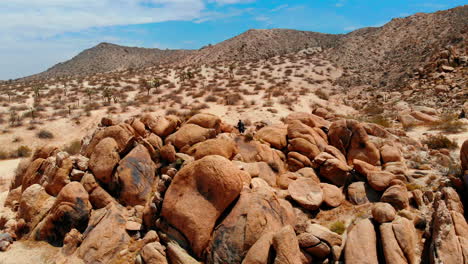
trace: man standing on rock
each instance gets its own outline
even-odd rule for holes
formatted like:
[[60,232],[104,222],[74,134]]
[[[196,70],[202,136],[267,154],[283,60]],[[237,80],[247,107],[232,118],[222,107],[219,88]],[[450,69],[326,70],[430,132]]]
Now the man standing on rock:
[[245,127],[244,123],[240,120],[239,119],[237,126],[238,129],[241,134],[243,134],[245,131]]

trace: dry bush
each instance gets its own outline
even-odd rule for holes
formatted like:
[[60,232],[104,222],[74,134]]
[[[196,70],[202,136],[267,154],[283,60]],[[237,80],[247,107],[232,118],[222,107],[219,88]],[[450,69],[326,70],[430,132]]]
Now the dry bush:
[[39,131],[36,135],[38,138],[45,139],[50,139],[54,138],[54,137],[53,133],[47,130],[43,129]]
[[451,140],[444,135],[442,134],[438,134],[434,135],[429,135],[421,141],[423,144],[427,144],[427,146],[431,149],[444,149],[442,148],[449,149],[455,149],[459,146],[456,142]]
[[319,89],[315,91],[315,95],[321,99],[324,100],[328,100],[329,98],[329,97],[328,93],[327,93],[320,89]]
[[431,123],[429,126],[431,130],[439,130],[446,133],[457,133],[464,132],[466,129],[466,124],[461,120],[457,118],[459,117],[455,114],[451,114],[447,113],[447,114],[442,115],[439,121]]
[[367,120],[368,122],[377,124],[384,127],[388,127],[387,128],[392,126],[392,124],[389,119],[385,117],[382,115],[376,115],[371,117]]

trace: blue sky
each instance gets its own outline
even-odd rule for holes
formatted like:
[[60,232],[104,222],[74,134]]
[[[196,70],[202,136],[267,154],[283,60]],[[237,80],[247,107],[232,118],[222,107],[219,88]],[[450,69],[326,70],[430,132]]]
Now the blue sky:
[[154,48],[174,48],[197,49],[208,44],[214,44],[234,36],[252,28],[287,28],[328,33],[346,33],[361,27],[381,26],[395,17],[403,17],[419,12],[432,12],[468,4],[468,0],[294,0],[290,1],[236,0],[1,0],[0,9],[0,79],[17,78],[40,72],[57,63],[71,58],[84,49],[89,48],[101,42],[109,42],[124,45]]

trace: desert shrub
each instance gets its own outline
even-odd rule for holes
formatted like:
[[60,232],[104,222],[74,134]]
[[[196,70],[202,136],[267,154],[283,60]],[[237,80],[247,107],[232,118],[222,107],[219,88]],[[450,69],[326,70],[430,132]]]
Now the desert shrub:
[[216,96],[210,95],[205,98],[205,102],[217,102],[217,100]]
[[391,123],[388,118],[385,117],[381,115],[375,115],[377,116],[373,116],[368,119],[368,122],[377,124],[384,127],[391,127]]
[[346,228],[345,223],[341,221],[337,221],[333,223],[332,223],[330,227],[330,229],[331,231],[336,233],[340,235],[341,235],[345,232]]
[[384,111],[384,110],[381,105],[379,105],[376,103],[370,103],[372,104],[368,104],[363,110],[364,113],[368,115],[374,116],[375,115],[379,115],[383,113]]
[[417,189],[422,189],[422,186],[418,184],[414,183],[408,183],[407,182],[406,187],[408,191],[413,191]]
[[429,135],[425,138],[422,141],[423,144],[427,144],[427,146],[431,149],[444,149],[442,148],[451,149],[455,149],[459,146],[456,142],[451,140],[444,135],[442,134],[437,134],[435,135]]
[[329,95],[325,92],[323,90],[319,89],[320,90],[316,90],[315,93],[316,96],[323,100],[327,100],[329,99]]
[[446,133],[457,133],[465,131],[466,128],[466,124],[462,121],[460,120],[456,114],[447,114],[449,113],[442,115],[439,121],[431,123],[429,126],[431,130],[439,130]]
[[20,146],[16,151],[17,157],[29,157],[31,155],[32,151],[29,147],[25,146]]
[[54,137],[53,133],[47,130],[43,130],[45,129],[41,130],[37,133],[37,137],[43,139],[50,139],[54,138]]
[[79,153],[81,148],[81,144],[80,140],[74,140],[71,142],[63,148],[64,150],[65,151],[72,155],[78,154]]

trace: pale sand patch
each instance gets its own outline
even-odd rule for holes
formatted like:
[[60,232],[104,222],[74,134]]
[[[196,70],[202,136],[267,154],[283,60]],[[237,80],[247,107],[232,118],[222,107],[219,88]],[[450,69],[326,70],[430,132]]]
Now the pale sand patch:
[[15,241],[6,252],[0,252],[0,264],[42,264],[55,263],[55,255],[59,252],[60,248],[51,246],[51,245],[45,242],[31,241]]
[[[15,171],[21,159],[15,159],[11,160],[8,160],[0,161],[0,192],[8,190],[9,184],[11,180],[14,177]],[[4,204],[2,203],[0,203],[0,204]]]

